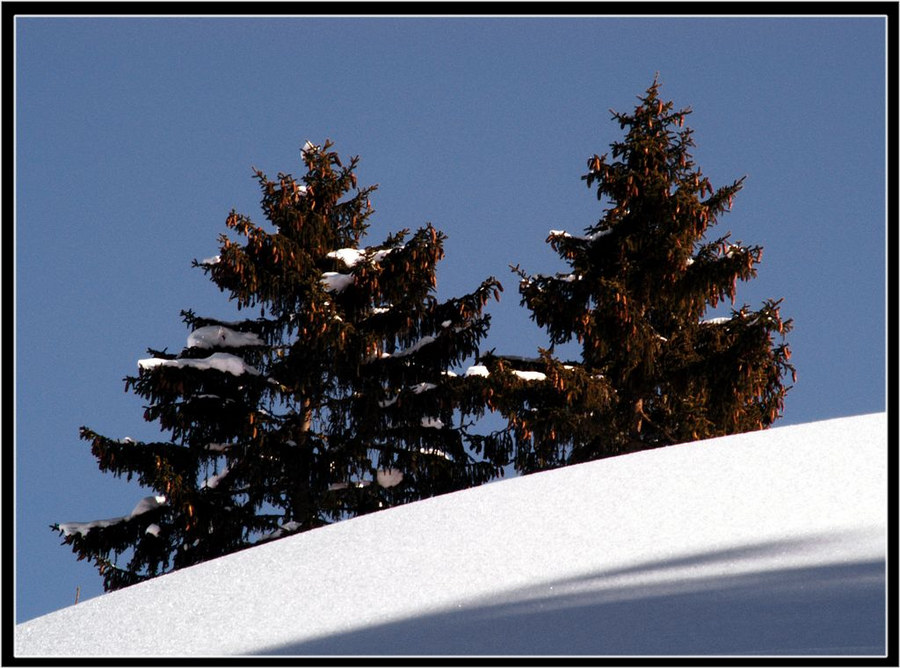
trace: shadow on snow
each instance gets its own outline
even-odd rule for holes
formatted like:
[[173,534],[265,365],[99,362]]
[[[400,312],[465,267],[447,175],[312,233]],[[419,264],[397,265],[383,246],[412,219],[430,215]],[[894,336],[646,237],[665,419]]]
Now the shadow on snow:
[[690,570],[714,564],[778,555],[810,543],[802,541],[784,541],[669,560],[549,582],[504,594],[502,603],[481,600],[463,603],[457,608],[270,648],[257,653],[263,655],[810,655],[882,655],[885,650],[885,565],[883,559],[705,577],[690,577]]

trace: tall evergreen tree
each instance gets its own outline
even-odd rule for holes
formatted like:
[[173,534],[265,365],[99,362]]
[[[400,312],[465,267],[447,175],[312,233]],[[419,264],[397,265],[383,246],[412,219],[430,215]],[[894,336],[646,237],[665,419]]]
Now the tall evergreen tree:
[[176,354],[153,350],[125,385],[148,402],[143,417],[169,435],[159,443],[116,440],[82,428],[102,471],[136,480],[153,491],[126,516],[92,522],[53,524],[79,558],[96,563],[107,589],[115,589],[269,540],[383,508],[479,484],[499,475],[506,456],[502,436],[470,435],[467,421],[483,413],[485,403],[450,369],[475,354],[490,322],[482,308],[501,286],[491,277],[463,297],[440,301],[434,295],[444,235],[429,225],[411,234],[405,229],[368,248],[359,245],[369,225],[371,188],[358,188],[355,157],[345,166],[327,141],[321,148],[308,143],[301,152],[307,173],[299,180],[282,173],[274,180],[257,171],[268,230],[233,210],[225,222],[238,239],[221,234],[219,256],[195,264],[241,309],[259,309],[258,317],[226,322],[181,312],[190,332],[186,347]]
[[544,350],[540,359],[531,361],[487,355],[483,361],[492,377],[498,374],[493,404],[507,416],[517,438],[517,469],[529,471],[665,445],[768,427],[782,414],[786,373],[794,377],[789,348],[782,340],[792,324],[779,316],[780,301],[768,300],[755,312],[745,305],[725,317],[703,320],[707,310],[728,298],[734,306],[737,282],[755,278],[763,249],[729,240],[729,235],[707,240],[706,233],[730,207],[744,179],[716,189],[695,165],[688,149],[694,145],[691,130],[683,125],[690,109],[677,110],[659,97],[659,82],[655,80],[631,114],[612,112],[626,137],[611,144],[611,155],[591,156],[584,180],[606,206],[599,221],[578,236],[554,229],[546,240],[571,269],[564,274],[531,276],[519,268],[521,300],[539,326],[546,328],[553,346],[576,340],[582,345],[582,360],[565,365]]

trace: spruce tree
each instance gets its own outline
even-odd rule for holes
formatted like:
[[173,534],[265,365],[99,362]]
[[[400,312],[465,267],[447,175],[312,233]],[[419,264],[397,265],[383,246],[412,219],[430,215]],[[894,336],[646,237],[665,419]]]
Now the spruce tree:
[[[553,229],[546,240],[571,269],[565,273],[530,276],[519,267],[521,303],[530,310],[532,319],[547,331],[552,347],[533,361],[486,355],[484,365],[495,380],[493,404],[507,416],[516,438],[516,467],[525,472],[687,441],[766,428],[782,415],[786,375],[795,376],[788,345],[782,341],[792,324],[780,316],[780,300],[766,300],[757,311],[745,305],[735,310],[736,284],[756,277],[762,247],[731,241],[729,235],[708,239],[707,233],[730,208],[745,179],[715,189],[691,159],[692,131],[683,124],[691,109],[678,109],[659,98],[659,81],[654,81],[631,114],[611,112],[626,136],[611,144],[611,153],[591,156],[583,179],[605,206],[601,219],[579,236]],[[554,346],[574,340],[581,342],[581,360],[564,364],[552,356]],[[732,303],[731,316],[703,319],[708,309],[727,299]]]
[[436,297],[436,266],[443,255],[444,235],[429,224],[413,233],[404,229],[369,247],[359,246],[370,224],[372,187],[357,186],[357,157],[344,164],[328,142],[320,147],[307,143],[300,152],[307,172],[300,180],[281,173],[273,181],[257,169],[266,228],[233,210],[225,223],[237,239],[222,233],[217,257],[195,263],[242,310],[259,311],[256,317],[227,322],[181,312],[190,331],[186,347],[176,354],[151,349],[125,385],[147,402],[144,419],[158,424],[166,438],[154,443],[112,439],[82,427],[102,471],[132,479],[153,491],[127,515],[93,522],[53,524],[79,558],[96,563],[108,591],[270,540],[395,505],[480,484],[501,474],[507,451],[502,436],[469,434],[470,421],[482,414],[485,404],[451,368],[476,354],[490,323],[483,306],[501,290],[495,278],[486,279],[472,293],[440,302]]

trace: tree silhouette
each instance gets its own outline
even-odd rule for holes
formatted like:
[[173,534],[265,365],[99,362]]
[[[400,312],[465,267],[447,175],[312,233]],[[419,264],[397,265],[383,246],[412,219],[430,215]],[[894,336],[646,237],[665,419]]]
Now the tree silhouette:
[[219,256],[195,264],[241,309],[259,309],[258,317],[228,323],[181,312],[190,332],[186,347],[177,354],[153,350],[125,385],[148,402],[143,419],[157,423],[168,437],[160,442],[117,441],[82,427],[102,471],[136,480],[153,491],[128,515],[107,520],[53,525],[78,556],[96,564],[110,590],[270,540],[383,508],[479,484],[501,474],[506,454],[502,437],[468,434],[468,423],[484,411],[484,404],[450,368],[475,355],[490,323],[482,308],[501,288],[491,277],[469,294],[439,302],[435,295],[435,269],[443,254],[444,235],[429,224],[412,234],[405,229],[368,248],[359,245],[370,223],[372,187],[358,188],[355,157],[345,165],[327,142],[321,148],[308,143],[301,152],[307,173],[299,180],[282,173],[273,181],[257,170],[267,228],[232,210],[225,224],[238,238],[221,235]]
[[[729,235],[709,240],[705,236],[729,208],[744,179],[715,189],[691,159],[692,131],[683,124],[691,109],[677,110],[659,97],[659,82],[655,80],[631,114],[612,112],[625,136],[612,144],[610,154],[591,156],[583,179],[605,206],[602,217],[581,236],[554,229],[546,240],[571,269],[555,275],[529,275],[517,266],[522,304],[529,309],[533,320],[547,331],[553,347],[576,339],[582,346],[582,360],[563,364],[548,351],[529,361],[496,355],[483,358],[492,379],[496,377],[494,404],[507,418],[516,436],[516,468],[525,472],[670,444],[769,427],[782,414],[786,373],[795,378],[788,345],[781,341],[792,325],[780,317],[780,300],[768,300],[756,311],[744,305],[726,317],[703,320],[707,309],[728,298],[734,305],[737,281],[755,278],[762,248],[731,241]],[[531,371],[529,380],[509,375],[510,369]]]

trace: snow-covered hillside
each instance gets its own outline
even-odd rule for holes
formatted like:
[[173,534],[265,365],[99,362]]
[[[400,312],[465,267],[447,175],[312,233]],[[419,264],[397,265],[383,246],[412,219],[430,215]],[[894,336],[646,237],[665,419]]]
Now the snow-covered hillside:
[[878,414],[780,428],[643,452],[500,482],[378,513],[263,545],[84,602],[15,627],[16,656],[210,656],[234,654],[344,654],[348,655],[517,654],[665,654],[883,654],[885,650],[885,559],[887,494],[886,415]]

